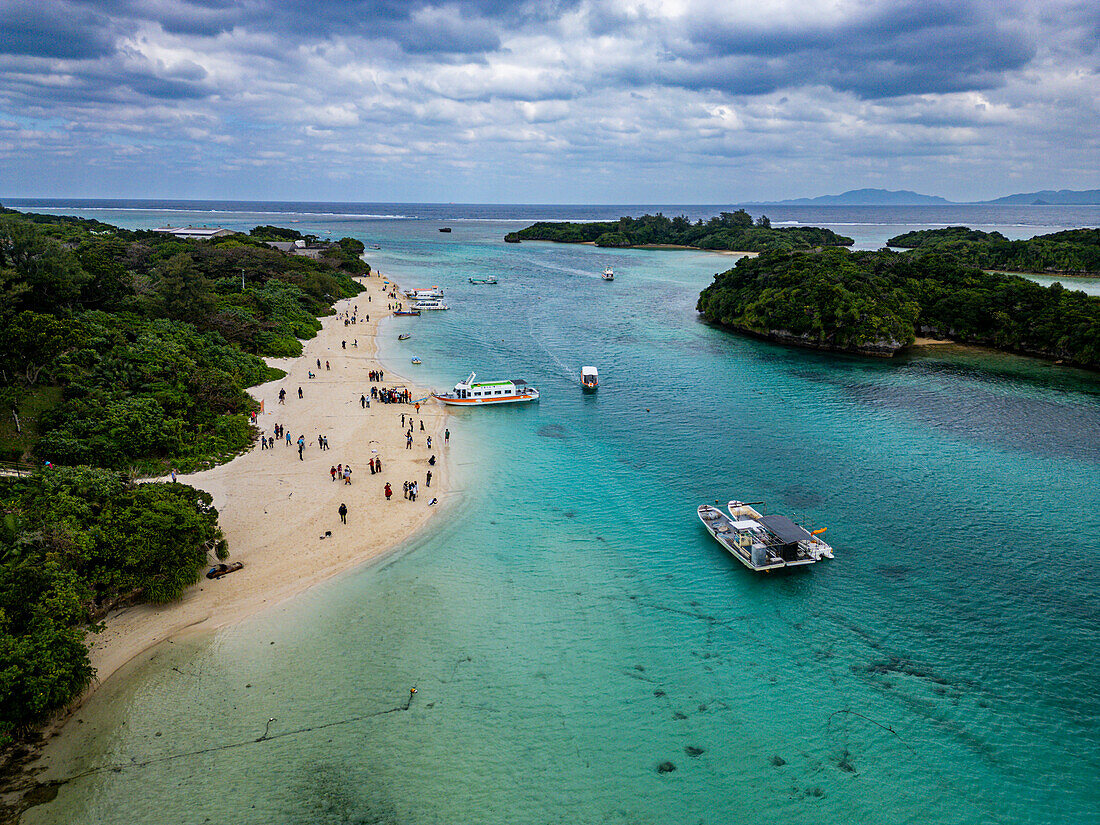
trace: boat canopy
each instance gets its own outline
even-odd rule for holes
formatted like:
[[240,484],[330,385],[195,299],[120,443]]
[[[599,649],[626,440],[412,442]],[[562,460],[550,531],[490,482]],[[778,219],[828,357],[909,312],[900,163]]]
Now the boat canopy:
[[812,537],[810,533],[783,515],[765,515],[758,520],[781,541],[786,544],[795,544],[801,541],[810,540]]
[[749,519],[747,520],[738,520],[733,522],[733,527],[738,530],[750,530],[759,528],[761,524],[755,520]]
[[582,375],[587,375],[596,376],[598,373],[596,367],[592,366],[583,366],[581,370]]

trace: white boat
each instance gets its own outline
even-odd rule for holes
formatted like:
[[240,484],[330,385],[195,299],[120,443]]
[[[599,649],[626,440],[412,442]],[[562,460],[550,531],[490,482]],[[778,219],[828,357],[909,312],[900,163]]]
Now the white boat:
[[469,277],[469,284],[497,284],[498,282],[497,278],[493,276],[483,278],[477,278]]
[[588,392],[595,391],[598,387],[598,371],[596,367],[592,366],[583,366],[581,369],[581,381],[583,389]]
[[419,300],[412,305],[412,309],[417,310],[448,310],[449,308],[442,300],[436,299],[422,299],[424,300]]
[[783,516],[761,514],[750,505],[732,500],[728,506],[730,515],[708,504],[698,506],[698,516],[715,540],[735,558],[749,569],[761,572],[811,565],[825,558],[832,558],[832,549],[815,535]]
[[602,276],[605,281],[614,281],[614,273],[612,267],[607,266],[604,271]]
[[415,356],[411,359],[411,363],[415,365],[419,365],[423,363],[422,362],[420,358]]
[[476,373],[471,373],[467,379],[458,383],[450,393],[432,393],[432,397],[446,404],[462,406],[477,406],[489,404],[502,404],[519,403],[539,400],[539,391],[522,380],[518,379],[506,381],[476,382]]
[[416,288],[405,291],[406,297],[416,300],[425,299],[441,299],[445,296],[443,290],[437,286],[433,286],[429,288]]

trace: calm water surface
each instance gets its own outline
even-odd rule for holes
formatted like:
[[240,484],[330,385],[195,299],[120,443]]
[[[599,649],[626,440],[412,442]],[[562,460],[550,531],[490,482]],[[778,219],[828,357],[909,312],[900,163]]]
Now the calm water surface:
[[[499,242],[514,221],[449,219],[450,236],[434,220],[337,218],[294,216],[303,227],[380,243],[370,262],[407,285],[443,285],[452,311],[384,323],[382,353],[386,367],[443,388],[475,369],[484,378],[524,377],[543,390],[538,406],[456,412],[444,460],[456,486],[441,520],[385,563],[361,570],[222,633],[174,642],[102,689],[81,713],[67,773],[92,770],[25,818],[30,822],[160,823],[268,823],[1087,822],[1100,810],[1100,713],[1096,594],[1100,586],[1100,384],[1096,377],[1037,361],[955,347],[929,349],[892,362],[820,355],[738,338],[698,322],[693,308],[699,290],[734,260],[727,256]],[[696,505],[735,496],[827,528],[838,558],[792,576],[755,577],[719,549],[694,516]],[[921,221],[892,212],[848,231],[870,246]],[[586,362],[601,368],[600,392],[582,396],[577,373]],[[217,223],[289,222],[227,213]],[[151,226],[164,216],[126,211],[133,225]],[[472,286],[467,277],[498,276],[498,286]],[[605,265],[615,266],[615,283],[599,279]]]

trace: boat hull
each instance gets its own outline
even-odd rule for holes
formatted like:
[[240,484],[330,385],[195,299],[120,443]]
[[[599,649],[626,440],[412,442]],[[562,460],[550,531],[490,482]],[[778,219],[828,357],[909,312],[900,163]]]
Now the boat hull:
[[432,394],[432,397],[447,405],[473,407],[478,406],[522,403],[538,401],[538,394],[481,398],[469,398],[461,399],[439,394]]

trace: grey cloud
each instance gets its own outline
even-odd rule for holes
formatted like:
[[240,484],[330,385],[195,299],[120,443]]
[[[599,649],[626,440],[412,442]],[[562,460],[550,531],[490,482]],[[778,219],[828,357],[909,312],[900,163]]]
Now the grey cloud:
[[67,59],[91,59],[111,54],[114,50],[114,35],[104,24],[104,20],[92,11],[65,3],[50,4],[46,3],[15,2],[0,5],[0,54],[40,56]]

